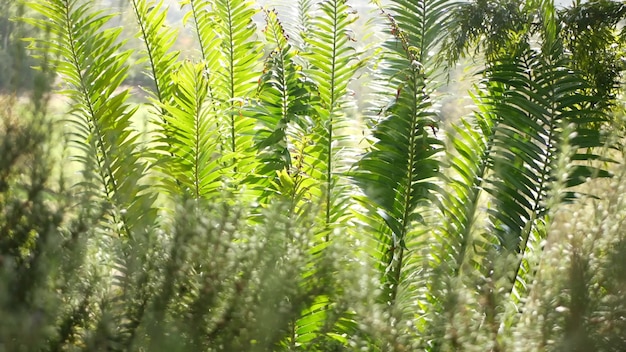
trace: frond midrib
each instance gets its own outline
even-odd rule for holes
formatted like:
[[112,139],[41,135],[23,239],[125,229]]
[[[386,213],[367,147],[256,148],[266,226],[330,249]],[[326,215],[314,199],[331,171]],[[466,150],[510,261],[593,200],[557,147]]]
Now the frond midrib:
[[[229,43],[228,47],[229,63],[229,92],[230,94],[228,98],[232,100],[235,98],[235,54],[233,25],[231,2],[232,1],[228,0],[224,1],[226,8],[228,28],[228,33]],[[234,154],[237,150],[236,131],[234,111],[229,111],[230,116],[231,144],[231,149]],[[231,100],[231,109],[234,109],[235,102]],[[237,161],[233,161],[234,165]]]
[[[151,45],[151,41],[148,38],[148,34],[147,29],[140,13],[139,14],[138,0],[132,0],[133,9],[137,18],[140,29],[146,46],[150,68],[153,73],[156,93],[157,98],[159,102],[163,103],[163,98],[162,96],[160,83],[161,79],[160,75],[157,74],[157,72],[154,54],[154,49]],[[166,112],[162,110],[163,115]]]
[[[326,225],[330,224],[331,215],[332,191],[333,148],[332,144],[334,131],[333,129],[335,101],[335,72],[337,51],[338,23],[338,6],[333,6],[333,35],[331,68],[330,95],[329,117],[328,130],[327,130],[329,141],[327,145],[327,162],[326,185],[326,210],[325,219]],[[328,235],[326,239],[328,242]]]

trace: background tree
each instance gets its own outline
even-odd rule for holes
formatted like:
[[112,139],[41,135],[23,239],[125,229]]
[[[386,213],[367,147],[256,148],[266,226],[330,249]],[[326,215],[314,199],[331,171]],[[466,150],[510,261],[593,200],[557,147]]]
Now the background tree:
[[9,92],[21,91],[20,92],[33,90],[36,87],[45,84],[32,68],[37,63],[29,54],[27,48],[28,44],[21,39],[28,37],[41,36],[45,36],[45,30],[37,31],[16,19],[24,15],[27,10],[23,3],[7,0],[1,0],[0,5],[0,91]]

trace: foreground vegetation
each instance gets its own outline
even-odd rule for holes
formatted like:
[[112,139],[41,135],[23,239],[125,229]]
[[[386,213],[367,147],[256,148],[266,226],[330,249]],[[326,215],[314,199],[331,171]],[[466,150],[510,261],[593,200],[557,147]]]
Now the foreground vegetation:
[[[28,107],[7,100],[0,140],[0,351],[423,351],[622,351],[626,345],[626,239],[622,224],[626,218],[622,82],[626,5],[609,1],[592,1],[556,11],[552,1],[392,1],[360,16],[372,18],[372,32],[384,33],[371,47],[363,45],[363,33],[351,30],[357,15],[347,0],[298,1],[288,23],[273,9],[262,9],[267,24],[261,33],[255,25],[256,4],[240,0],[182,0],[186,24],[197,36],[197,57],[182,60],[173,48],[177,33],[166,21],[166,10],[160,1],[131,0],[149,86],[144,86],[150,102],[136,104],[124,87],[132,54],[110,14],[95,11],[87,0],[42,0],[27,3],[38,14],[21,19],[46,34],[31,39],[30,53],[41,63],[39,84]],[[475,104],[472,114],[459,118],[442,115],[440,89],[458,61],[475,61],[477,83],[468,94]],[[71,104],[60,120],[47,112],[48,89],[57,78]],[[370,78],[368,104],[358,110],[349,83],[363,74]],[[136,123],[138,110],[148,111],[147,127]]]

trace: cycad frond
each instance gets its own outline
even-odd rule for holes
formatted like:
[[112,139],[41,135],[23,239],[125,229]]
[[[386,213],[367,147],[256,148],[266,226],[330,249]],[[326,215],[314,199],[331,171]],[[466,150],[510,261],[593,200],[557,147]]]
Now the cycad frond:
[[211,10],[211,2],[204,0],[185,0],[181,2],[181,6],[188,6],[190,9],[183,19],[184,25],[191,20],[193,22],[194,32],[197,35],[202,59],[206,66],[212,80],[213,80],[220,65],[219,60],[220,51],[218,49],[221,44],[222,39],[215,30],[215,25]]
[[167,25],[166,20],[167,12],[164,8],[163,1],[133,0],[132,5],[140,30],[138,34],[146,46],[145,54],[148,58],[149,70],[147,74],[154,82],[154,88],[146,88],[158,102],[163,103],[169,102],[172,96],[173,85],[169,84],[172,72],[176,69],[179,52],[170,52],[171,49],[176,39],[176,31]]
[[298,0],[297,9],[297,24],[296,33],[300,39],[298,44],[302,50],[306,50],[307,46],[307,41],[306,39],[309,35],[312,28],[312,18],[311,13],[313,12],[314,2],[311,0]]
[[168,177],[166,185],[173,195],[185,194],[196,199],[202,198],[206,199],[216,195],[221,185],[221,169],[217,155],[216,117],[214,111],[213,101],[208,98],[209,84],[204,65],[185,62],[171,77],[174,88],[172,102],[160,105],[165,112],[163,128],[163,141],[167,146],[168,155],[161,156],[167,163]]
[[[57,36],[47,46],[48,50],[52,49],[56,57],[55,65],[67,84],[65,92],[71,100],[69,139],[75,148],[71,152],[81,164],[83,178],[75,187],[85,192],[85,199],[95,202],[90,206],[97,207],[97,202],[103,200],[107,208],[96,229],[108,235],[116,235],[122,238],[104,236],[98,243],[106,243],[122,250],[112,268],[122,273],[133,272],[139,259],[127,254],[129,248],[143,248],[133,254],[145,253],[149,250],[145,242],[157,222],[153,204],[157,194],[148,191],[148,183],[144,177],[147,167],[140,154],[137,141],[139,134],[131,129],[131,119],[138,109],[127,106],[128,90],[117,92],[127,75],[128,68],[126,62],[130,56],[130,52],[121,50],[124,43],[119,37],[122,28],[104,29],[110,18],[92,10],[90,2],[53,0],[30,4],[48,20],[35,22]],[[102,298],[113,305],[96,316],[103,321],[110,318],[119,323],[115,333],[107,334],[102,344],[122,349],[128,349],[132,343],[138,325],[142,318],[144,304],[150,295],[147,284],[151,279],[151,273],[143,272],[134,276],[116,277],[111,284],[115,287],[115,294]],[[135,284],[142,288],[131,289]]]
[[[213,3],[213,16],[215,30],[223,40],[219,48],[221,54],[220,59],[222,67],[218,74],[215,89],[216,95],[223,103],[227,129],[228,137],[224,152],[231,161],[230,165],[235,167],[236,174],[245,174],[251,171],[251,167],[254,163],[250,152],[253,145],[252,137],[254,128],[254,121],[241,112],[257,85],[261,68],[259,64],[263,55],[260,42],[256,40],[256,26],[253,20],[256,11],[249,0],[218,0]],[[243,168],[247,163],[249,168]]]
[[[506,88],[504,96],[490,102],[491,110],[498,116],[499,124],[495,129],[493,138],[494,148],[490,162],[496,176],[491,180],[492,186],[486,189],[496,198],[496,205],[508,210],[507,215],[495,222],[504,225],[498,232],[500,245],[510,251],[519,252],[524,250],[527,235],[519,236],[527,221],[540,218],[546,214],[545,198],[553,182],[554,163],[560,152],[560,132],[566,125],[574,124],[576,137],[567,142],[575,149],[601,147],[605,143],[599,134],[590,132],[586,124],[602,122],[605,118],[600,112],[589,107],[595,98],[585,95],[583,91],[587,84],[579,75],[566,68],[565,64],[546,62],[540,54],[529,50],[521,58],[495,65],[488,73],[490,81],[502,83]],[[578,185],[581,176],[591,175],[604,176],[606,172],[597,173],[588,165],[578,165],[569,176],[565,186]],[[593,160],[593,153],[575,153],[574,158],[581,160]]]
[[437,179],[440,173],[437,156],[442,150],[442,143],[435,134],[438,119],[429,94],[434,88],[433,76],[438,65],[435,54],[449,24],[449,11],[453,3],[448,1],[393,1],[388,15],[391,38],[386,44],[380,79],[390,89],[380,113],[383,120],[377,125],[373,135],[375,140],[371,150],[358,162],[352,175],[366,195],[372,223],[378,222],[376,235],[381,247],[377,251],[384,255],[380,257],[385,291],[383,300],[393,304],[398,295],[399,288],[406,276],[403,271],[412,261],[419,262],[419,254],[415,253],[412,260],[407,260],[407,249],[419,252],[425,242],[425,230],[415,225],[425,218],[416,211],[420,205],[430,204],[434,197],[434,192],[440,191]]
[[349,27],[355,20],[355,13],[345,0],[327,0],[319,3],[319,12],[311,20],[311,30],[306,39],[308,51],[305,56],[308,65],[306,73],[315,82],[319,96],[319,101],[316,105],[312,130],[311,145],[305,149],[304,162],[307,168],[307,174],[320,183],[318,190],[322,200],[324,216],[322,221],[326,227],[345,215],[345,203],[346,199],[339,176],[341,168],[338,144],[344,139],[340,132],[347,122],[341,105],[346,102],[347,87],[358,65],[356,61],[356,50],[350,45],[353,37]]
[[93,11],[90,4],[77,1],[50,0],[28,4],[49,20],[32,21],[58,37],[47,45],[59,57],[55,63],[58,71],[68,84],[65,93],[72,99],[71,122],[71,140],[78,151],[76,158],[83,162],[85,181],[79,184],[87,191],[105,198],[113,207],[111,214],[113,223],[121,224],[122,234],[130,236],[136,231],[143,231],[142,225],[153,223],[155,212],[151,209],[151,198],[145,194],[146,185],[141,182],[146,167],[139,157],[136,140],[138,135],[131,130],[130,119],[136,111],[125,104],[129,91],[116,92],[127,75],[128,67],[124,64],[130,55],[130,51],[120,51],[124,42],[119,40],[121,28],[103,29],[111,17]]
[[[449,139],[449,146],[447,150],[446,167],[444,174],[444,191],[441,202],[442,215],[445,220],[440,227],[435,228],[434,232],[440,246],[442,262],[437,264],[444,266],[446,274],[454,278],[459,277],[472,253],[473,235],[477,228],[476,224],[479,220],[481,195],[484,180],[489,171],[488,162],[491,144],[490,139],[494,126],[494,116],[487,111],[474,112],[472,118],[462,119],[459,123],[452,126],[453,132]],[[481,105],[481,98],[476,96],[475,101]]]
[[396,0],[389,5],[389,13],[391,32],[399,42],[394,47],[399,55],[405,56],[409,59],[414,60],[429,68],[426,73],[431,76],[430,68],[441,62],[436,55],[440,49],[441,42],[448,35],[452,18],[452,8],[458,4],[454,1],[446,0],[426,0],[418,1]]
[[218,103],[215,108],[221,111],[222,120],[220,124],[221,136],[220,149],[225,165],[232,168],[231,178],[239,181],[253,171],[255,165],[251,151],[253,146],[254,120],[243,113],[243,109],[248,102],[259,78],[257,73],[262,68],[258,66],[262,56],[261,44],[255,39],[256,27],[252,18],[256,12],[249,1],[241,0],[222,0],[213,2],[190,0],[191,12],[201,44],[201,49],[207,68],[210,84],[210,95]]
[[[487,231],[482,237],[485,242],[475,242],[481,247],[491,246],[491,251],[508,260],[510,267],[495,275],[494,280],[506,279],[512,284],[504,291],[513,293],[514,303],[526,294],[528,282],[532,280],[535,270],[529,263],[536,250],[540,250],[540,242],[546,237],[550,222],[549,211],[560,203],[574,200],[574,194],[570,189],[557,199],[553,199],[554,187],[569,188],[580,184],[590,177],[606,177],[610,174],[589,164],[592,160],[603,159],[594,151],[607,143],[597,130],[591,131],[589,125],[601,125],[607,117],[593,107],[595,98],[585,94],[588,84],[578,73],[568,69],[566,60],[550,53],[543,53],[526,48],[522,54],[508,59],[503,58],[486,71],[489,81],[498,83],[504,90],[486,102],[497,121],[491,137],[492,149],[489,156],[489,166],[494,172],[486,179],[484,189],[491,197]],[[575,163],[564,176],[560,167],[564,149],[571,150],[571,158]],[[482,270],[488,270],[493,264],[482,264]],[[563,133],[570,128],[572,133]],[[557,44],[553,50],[558,50]]]
[[[355,20],[355,13],[345,0],[328,0],[317,3],[318,9],[310,19],[310,31],[304,35],[306,53],[302,54],[304,73],[312,82],[316,90],[314,99],[309,100],[310,106],[290,134],[295,148],[293,153],[294,167],[290,180],[298,189],[293,193],[300,201],[299,209],[319,209],[316,218],[315,247],[310,251],[313,255],[306,281],[313,282],[322,278],[324,274],[320,268],[325,268],[327,250],[334,230],[346,222],[350,200],[346,191],[349,186],[342,176],[347,164],[344,151],[349,148],[345,143],[345,136],[342,130],[347,124],[343,103],[347,102],[348,85],[357,67],[356,52],[350,42],[354,39],[349,27]],[[302,316],[294,322],[295,333],[290,343],[305,343],[316,350],[320,341],[342,344],[332,332],[346,325],[342,317],[343,312],[335,314],[332,308],[332,297],[326,292],[320,292],[317,299],[319,303],[302,312]]]
[[190,7],[189,13],[185,16],[185,20],[192,19],[200,42],[200,49],[209,83],[208,95],[213,102],[214,109],[219,119],[217,126],[218,148],[224,169],[225,181],[235,186],[252,174],[256,165],[253,152],[254,120],[245,113],[245,109],[256,87],[259,77],[258,73],[261,69],[259,64],[263,55],[260,43],[256,39],[256,26],[253,20],[256,11],[249,0],[221,0],[217,1],[195,0],[186,0],[181,3]]
[[[258,151],[259,158],[262,162],[256,173],[259,178],[255,185],[265,188],[264,196],[279,193],[288,199],[292,199],[298,193],[297,176],[299,167],[297,160],[295,166],[293,159],[297,157],[297,137],[293,135],[306,124],[304,116],[312,112],[311,102],[313,99],[314,85],[304,74],[300,65],[295,62],[298,58],[295,49],[291,46],[275,11],[266,11],[267,26],[265,30],[267,41],[274,47],[268,56],[263,74],[259,81],[258,102],[250,107],[252,115],[260,123],[260,127],[255,136],[255,147]],[[268,182],[261,182],[263,178]]]

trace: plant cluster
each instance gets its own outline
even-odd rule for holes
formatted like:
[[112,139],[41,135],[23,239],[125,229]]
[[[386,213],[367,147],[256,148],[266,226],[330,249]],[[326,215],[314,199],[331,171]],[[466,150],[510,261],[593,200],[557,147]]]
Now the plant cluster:
[[[0,149],[0,315],[0,351],[622,351],[626,345],[624,201],[623,115],[622,84],[626,5],[605,0],[580,3],[558,10],[550,0],[504,1],[395,0],[374,4],[372,29],[385,34],[379,47],[361,47],[362,34],[352,30],[358,14],[349,0],[301,0],[292,5],[293,19],[283,26],[281,13],[246,0],[181,0],[185,24],[197,37],[197,56],[185,59],[173,48],[178,33],[168,22],[164,1],[130,0],[138,31],[135,39],[121,38],[122,28],[109,25],[116,15],[96,10],[88,0],[38,0],[25,3],[40,15],[21,19],[50,35],[30,39],[30,49],[44,72],[53,69],[70,104],[60,123],[47,117],[45,94],[37,93],[33,110],[14,108],[4,111]],[[469,92],[475,104],[474,113],[456,120],[441,114],[438,89],[461,57],[479,62],[478,84]],[[147,103],[131,103],[131,91],[123,86],[133,52],[124,46],[129,39],[142,41],[140,57],[151,86],[141,87],[150,96]],[[356,114],[349,84],[363,73],[372,78],[369,108]],[[65,144],[59,148],[46,132],[63,128]],[[258,30],[254,16],[264,14],[265,28]]]

